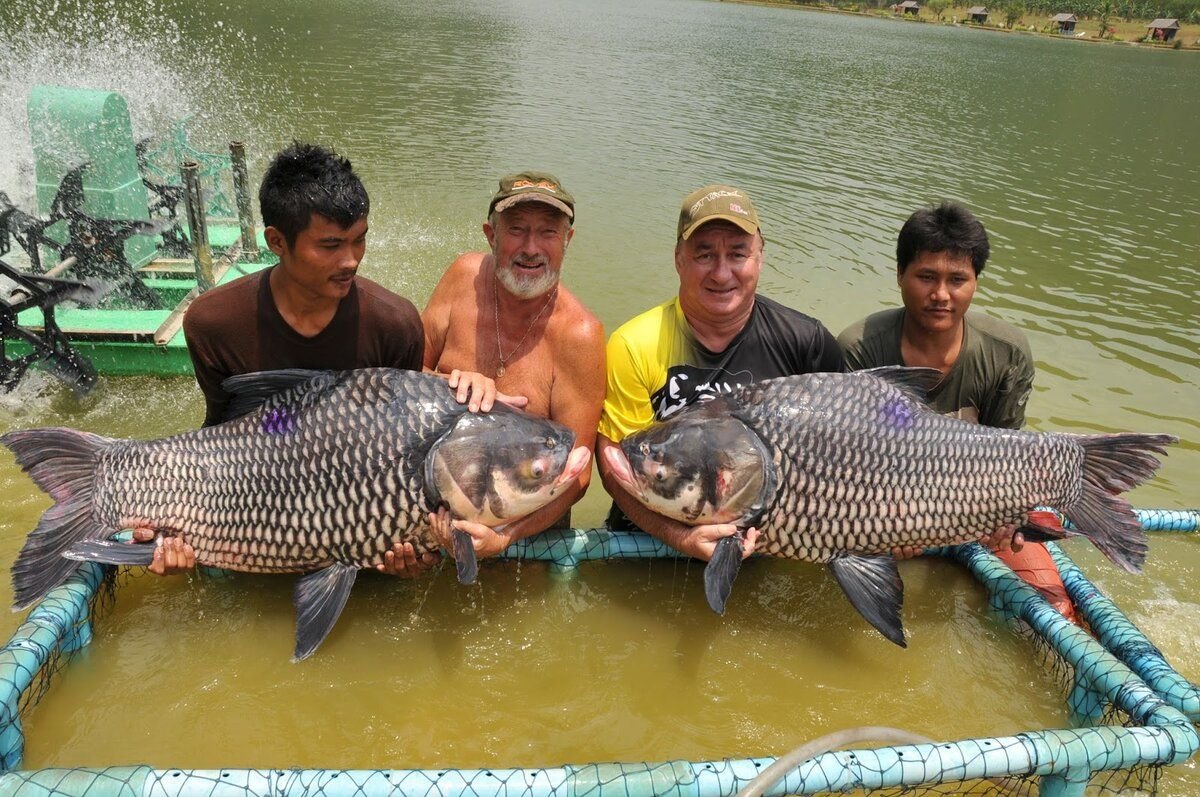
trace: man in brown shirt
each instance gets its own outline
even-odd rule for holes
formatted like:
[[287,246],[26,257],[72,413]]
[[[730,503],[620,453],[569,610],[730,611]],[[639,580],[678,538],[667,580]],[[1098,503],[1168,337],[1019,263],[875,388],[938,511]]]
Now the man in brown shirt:
[[[231,396],[220,387],[223,380],[237,374],[289,368],[332,370],[381,367],[422,370],[425,336],[418,311],[411,302],[356,274],[365,252],[370,198],[348,160],[318,145],[295,143],[275,156],[262,179],[259,198],[267,245],[279,258],[279,264],[207,292],[195,300],[186,313],[183,326],[198,383],[206,401],[205,426],[220,423]],[[450,387],[456,389],[459,401],[470,401],[472,410],[489,410],[495,395],[494,383],[480,374],[450,374]],[[193,552],[177,538],[165,538],[155,553],[151,572],[172,573],[194,566]],[[396,573],[393,561],[407,553],[398,545],[378,569]],[[154,530],[136,530],[136,541],[153,539]]]
[[206,399],[205,426],[221,422],[229,396],[220,386],[231,375],[285,368],[344,370],[375,366],[420,370],[424,343],[418,311],[411,302],[356,274],[365,251],[370,199],[348,160],[318,146],[297,143],[277,154],[265,174],[258,194],[267,245],[279,258],[279,264],[212,290],[198,297],[187,310],[183,326],[198,383]]

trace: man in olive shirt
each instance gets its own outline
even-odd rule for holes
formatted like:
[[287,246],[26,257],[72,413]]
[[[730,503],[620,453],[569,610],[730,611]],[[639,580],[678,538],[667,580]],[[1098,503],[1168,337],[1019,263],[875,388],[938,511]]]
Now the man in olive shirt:
[[[838,337],[848,366],[853,370],[894,365],[935,368],[945,376],[928,397],[933,410],[987,426],[1017,430],[1024,425],[1026,404],[1032,388],[1034,365],[1027,339],[1017,328],[997,319],[968,311],[991,248],[984,227],[966,208],[952,202],[914,212],[902,227],[897,244],[897,278],[904,307],[877,312],[845,329]],[[998,547],[996,554],[1037,589],[1064,614],[1071,618],[1074,610],[1045,546],[1022,543],[1019,534],[1014,539],[1012,526],[991,534],[989,541]],[[896,551],[899,556],[917,555],[921,551],[905,549]]]

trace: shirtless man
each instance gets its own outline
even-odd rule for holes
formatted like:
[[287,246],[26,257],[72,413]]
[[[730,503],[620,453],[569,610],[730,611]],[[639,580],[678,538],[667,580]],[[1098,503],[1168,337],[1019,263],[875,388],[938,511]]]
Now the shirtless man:
[[[495,378],[497,392],[525,398],[527,411],[561,423],[576,432],[575,445],[592,449],[605,393],[604,329],[596,317],[559,281],[563,259],[573,235],[574,200],[552,174],[527,172],[501,178],[482,227],[491,251],[464,253],[452,263],[434,290],[422,315],[425,333],[424,367],[435,372],[476,371]],[[450,551],[449,529],[456,528],[471,534],[478,558],[497,555],[515,541],[569,520],[569,508],[584,494],[592,475],[589,467],[573,486],[546,507],[500,530],[467,521],[450,521],[443,515],[433,528]]]

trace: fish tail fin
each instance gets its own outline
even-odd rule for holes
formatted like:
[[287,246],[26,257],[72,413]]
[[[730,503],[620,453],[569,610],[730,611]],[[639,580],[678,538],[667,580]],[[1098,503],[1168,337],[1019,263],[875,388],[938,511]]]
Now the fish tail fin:
[[108,438],[63,427],[11,432],[0,437],[0,442],[15,454],[17,462],[36,484],[54,500],[55,504],[45,511],[26,541],[13,566],[14,609],[22,609],[34,603],[65,580],[79,567],[79,563],[63,557],[63,553],[77,541],[105,536],[107,531],[96,522],[93,511],[94,474],[99,454],[114,442]]
[[1160,465],[1159,455],[1166,455],[1166,446],[1178,441],[1173,435],[1123,434],[1089,435],[1078,439],[1084,450],[1082,495],[1069,506],[1060,507],[1063,512],[1098,549],[1117,565],[1130,572],[1141,572],[1148,548],[1147,537],[1130,505],[1119,493],[1132,489],[1151,477]]

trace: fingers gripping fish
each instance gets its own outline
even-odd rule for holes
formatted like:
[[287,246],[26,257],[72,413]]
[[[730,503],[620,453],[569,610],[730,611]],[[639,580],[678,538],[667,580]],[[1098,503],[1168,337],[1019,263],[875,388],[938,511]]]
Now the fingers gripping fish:
[[[690,525],[723,522],[760,528],[758,550],[771,555],[828,564],[855,608],[889,640],[905,646],[900,610],[904,590],[890,549],[909,546],[930,547],[970,542],[1003,525],[1026,522],[1026,538],[1082,534],[1125,571],[1140,572],[1147,550],[1146,537],[1128,503],[1118,495],[1151,477],[1173,436],[1146,434],[1071,435],[988,428],[936,413],[924,403],[924,395],[942,376],[936,370],[887,367],[848,374],[821,373],[767,380],[681,412],[669,420],[626,437],[610,465],[624,486],[646,507]],[[730,537],[729,550],[718,549],[705,572],[706,591],[712,608],[722,613],[740,562],[739,541]],[[1057,507],[1079,529],[1078,533],[1040,527],[1027,514],[1040,504]]]
[[[589,463],[586,449],[572,450],[574,434],[561,425],[499,405],[489,414],[472,414],[455,401],[443,378],[389,368],[345,372],[279,371],[232,377],[224,385],[234,396],[226,423],[154,441],[115,440],[67,428],[15,431],[0,437],[35,482],[55,500],[25,543],[12,570],[16,608],[29,606],[67,578],[85,560],[119,564],[150,564],[154,546],[108,542],[122,528],[147,527],[172,532],[194,547],[199,564],[246,572],[306,574],[296,587],[297,631],[294,659],[308,657],[328,634],[344,606],[359,569],[373,567],[396,542],[411,542],[419,555],[438,548],[427,523],[429,512],[446,505],[455,517],[498,525],[526,516],[552,501]],[[460,581],[475,578],[474,548],[456,544]]]

